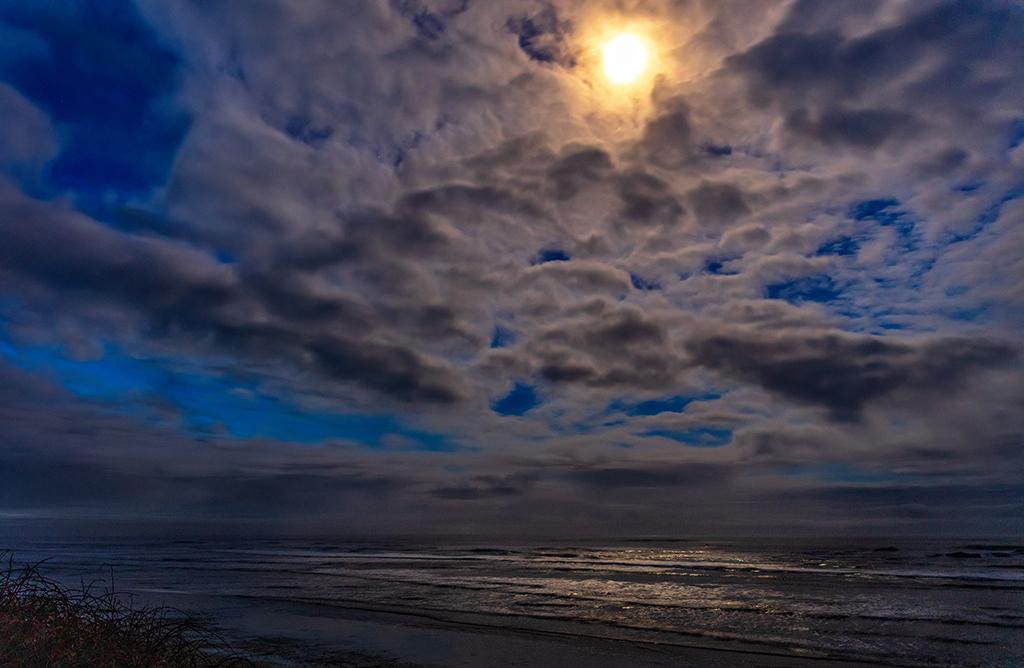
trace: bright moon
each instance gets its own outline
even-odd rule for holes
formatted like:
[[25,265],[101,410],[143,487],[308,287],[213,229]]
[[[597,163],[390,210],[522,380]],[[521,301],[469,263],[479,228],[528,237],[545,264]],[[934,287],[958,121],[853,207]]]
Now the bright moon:
[[606,44],[603,51],[603,61],[606,74],[613,83],[620,84],[629,84],[636,80],[643,72],[647,65],[649,59],[647,46],[640,38],[630,34],[623,34],[616,37]]

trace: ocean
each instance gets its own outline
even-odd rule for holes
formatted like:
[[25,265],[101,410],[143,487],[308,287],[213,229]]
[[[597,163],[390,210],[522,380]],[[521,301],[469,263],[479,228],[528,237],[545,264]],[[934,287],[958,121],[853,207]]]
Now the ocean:
[[[46,560],[42,573],[67,583],[92,582],[104,588],[113,573],[115,588],[144,605],[168,605],[209,616],[228,640],[280,666],[308,664],[454,666],[784,666],[817,665],[961,666],[1024,666],[1024,546],[1000,541],[888,539],[884,540],[671,540],[667,539],[559,541],[499,544],[449,540],[226,539],[104,540],[7,539],[0,534],[0,548],[13,551],[16,563]],[[365,663],[342,663],[340,656],[361,657]]]

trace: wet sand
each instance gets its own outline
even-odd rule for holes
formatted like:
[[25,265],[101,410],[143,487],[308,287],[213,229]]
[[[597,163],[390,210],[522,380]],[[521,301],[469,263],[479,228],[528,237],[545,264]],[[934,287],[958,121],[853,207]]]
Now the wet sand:
[[[564,668],[619,668],[626,666],[657,668],[716,668],[757,667],[770,668],[894,666],[911,666],[915,663],[871,663],[807,656],[749,643],[712,647],[662,640],[616,639],[538,626],[512,626],[490,619],[461,620],[456,624],[426,615],[374,610],[361,606],[289,602],[276,605],[266,601],[246,601],[217,609],[226,634],[243,639],[238,646],[270,665],[332,666],[413,668],[418,667],[473,668],[483,667]],[[272,636],[264,633],[269,624],[276,630]]]

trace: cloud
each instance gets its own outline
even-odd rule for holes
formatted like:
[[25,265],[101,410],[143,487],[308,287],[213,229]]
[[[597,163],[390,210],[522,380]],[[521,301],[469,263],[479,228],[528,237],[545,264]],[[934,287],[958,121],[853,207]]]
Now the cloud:
[[[659,45],[660,71],[645,92],[609,91],[590,43],[598,27],[624,16],[620,2],[331,2],[126,2],[0,11],[0,96],[11,113],[0,135],[0,348],[9,365],[42,348],[36,366],[5,370],[27,396],[9,393],[1,421],[13,444],[5,507],[53,512],[64,504],[113,515],[133,505],[180,514],[304,517],[317,508],[353,526],[415,526],[440,519],[471,528],[541,516],[546,527],[585,516],[576,526],[707,527],[826,521],[786,500],[788,491],[850,510],[873,502],[864,488],[908,489],[909,505],[879,503],[895,527],[917,511],[940,525],[941,488],[981,509],[994,508],[1019,481],[1008,464],[1020,459],[1022,309],[1020,131],[1024,98],[1024,15],[1014,2],[635,2],[627,8]],[[241,433],[175,396],[175,388],[119,376],[120,391],[87,393],[59,369],[88,358],[111,374],[118,354],[163,378],[182,370],[267,399],[258,403],[281,426],[286,414],[379,415],[396,427],[369,444],[344,420],[314,447],[295,436]],[[43,489],[46,470],[67,481],[65,491]],[[665,503],[703,511],[663,518]],[[91,66],[84,71],[75,47],[87,42]]]
[[714,486],[720,484],[731,475],[730,468],[705,464],[692,465],[658,469],[602,468],[585,470],[572,474],[572,478],[580,484],[600,489],[633,488],[673,488],[683,486]]
[[703,225],[715,226],[730,225],[750,211],[741,190],[732,184],[721,184],[704,181],[698,186],[686,194],[696,213],[699,221]]
[[885,338],[830,332],[796,332],[779,335],[762,332],[737,331],[705,335],[691,340],[686,345],[695,363],[741,379],[756,382],[768,390],[793,399],[826,407],[835,419],[857,419],[866,404],[901,390],[911,390],[942,393],[961,391],[968,377],[976,371],[1010,363],[1019,358],[1019,348],[1006,343],[981,339],[949,338],[917,343],[891,341]]
[[914,117],[905,112],[895,110],[879,109],[850,110],[833,107],[824,109],[817,118],[810,118],[805,110],[794,111],[785,120],[786,127],[790,132],[801,135],[817,141],[827,146],[842,145],[866,148],[876,148],[892,138],[909,138],[917,133],[918,125]]
[[[7,217],[1,223],[8,241],[2,253],[5,267],[19,280],[35,282],[63,297],[78,296],[83,304],[95,302],[130,311],[132,316],[143,317],[142,330],[154,337],[198,336],[220,349],[259,357],[269,355],[337,380],[359,382],[400,400],[450,403],[458,399],[458,380],[441,362],[432,362],[421,353],[399,345],[362,339],[353,330],[323,330],[324,324],[346,322],[361,313],[361,305],[343,296],[317,298],[309,285],[290,290],[279,282],[239,275],[237,270],[183,244],[155,239],[122,235],[75,212],[55,210],[12,194],[6,204]],[[435,332],[446,314],[425,314],[425,328]]]
[[37,178],[45,162],[53,158],[57,151],[58,145],[54,130],[48,117],[15,89],[6,84],[0,84],[0,99],[9,116],[9,129],[0,138],[0,156],[3,156],[4,168],[23,178]]

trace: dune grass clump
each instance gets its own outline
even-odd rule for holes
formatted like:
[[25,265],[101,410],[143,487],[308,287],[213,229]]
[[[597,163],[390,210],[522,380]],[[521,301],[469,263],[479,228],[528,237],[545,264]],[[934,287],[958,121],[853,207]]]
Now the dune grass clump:
[[100,590],[84,583],[78,588],[69,588],[43,576],[37,565],[17,566],[9,556],[5,568],[0,571],[0,666],[17,666],[23,668],[192,668],[252,666],[250,662],[229,652],[225,643],[201,619],[174,609],[137,607],[115,592],[112,585]]

